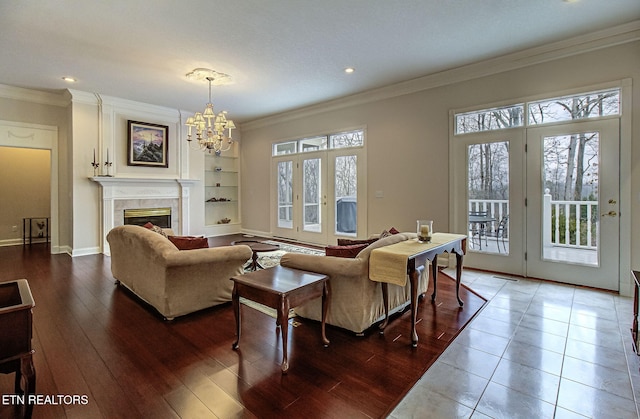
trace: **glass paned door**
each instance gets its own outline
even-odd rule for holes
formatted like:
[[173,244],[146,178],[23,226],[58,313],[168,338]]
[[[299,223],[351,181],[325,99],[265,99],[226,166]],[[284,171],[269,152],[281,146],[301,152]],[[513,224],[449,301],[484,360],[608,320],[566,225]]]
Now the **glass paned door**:
[[619,132],[617,119],[555,125],[548,127],[532,128],[528,130],[527,183],[528,204],[527,209],[527,276],[553,279],[563,282],[612,290],[619,290],[619,221],[618,210],[619,194]]
[[335,166],[334,175],[335,225],[335,229],[334,233],[337,235],[345,235],[354,236],[357,234],[358,218],[358,201],[357,193],[358,189],[357,168],[357,155],[347,155],[343,156],[336,156],[334,162]]
[[483,132],[463,135],[455,137],[452,146],[454,191],[450,205],[452,209],[451,232],[468,235],[465,259],[465,266],[517,275],[524,275],[524,186],[524,129],[504,129],[499,132]]
[[509,154],[509,141],[497,141],[468,145],[468,153],[467,184],[468,200],[469,247],[474,251],[492,253],[499,253],[509,254]]
[[307,159],[303,160],[303,221],[303,230],[305,231],[318,233],[322,232],[322,219],[323,215],[322,204],[322,183],[321,158],[315,158],[313,159]]
[[277,161],[277,171],[276,175],[277,179],[277,227],[285,229],[293,229],[293,160]]

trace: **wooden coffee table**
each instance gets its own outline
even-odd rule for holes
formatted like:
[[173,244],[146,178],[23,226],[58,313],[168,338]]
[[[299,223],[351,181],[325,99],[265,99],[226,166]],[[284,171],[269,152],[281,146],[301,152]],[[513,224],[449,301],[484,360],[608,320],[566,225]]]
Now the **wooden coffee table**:
[[231,278],[234,282],[232,300],[236,323],[237,338],[232,346],[234,350],[238,348],[241,334],[240,297],[254,301],[277,310],[277,326],[280,326],[283,346],[283,359],[281,369],[284,374],[289,368],[287,347],[288,337],[288,316],[291,307],[295,307],[315,298],[322,296],[322,310],[321,333],[322,343],[326,347],[330,344],[326,336],[325,329],[325,321],[329,303],[330,295],[328,276],[310,272],[278,266],[260,270]]
[[241,240],[239,241],[233,241],[230,245],[245,245],[251,248],[252,252],[252,260],[247,267],[248,270],[256,271],[258,268],[263,269],[265,268],[257,262],[259,252],[268,252],[280,250],[279,246],[253,240]]

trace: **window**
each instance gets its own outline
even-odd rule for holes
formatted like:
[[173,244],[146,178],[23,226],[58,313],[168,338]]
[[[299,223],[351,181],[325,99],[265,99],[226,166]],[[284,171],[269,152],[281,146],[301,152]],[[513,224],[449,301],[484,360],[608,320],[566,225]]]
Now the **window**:
[[360,147],[364,145],[364,130],[350,131],[320,136],[310,137],[284,142],[273,144],[272,151],[272,156],[309,152],[330,149],[340,149],[354,147]]
[[620,114],[620,91],[616,89],[602,92],[594,92],[578,95],[550,99],[529,103],[528,107],[529,115],[529,125],[535,125],[579,119],[586,119]]
[[503,129],[523,126],[524,105],[520,104],[507,107],[489,109],[459,114],[456,114],[456,134],[462,134]]
[[607,90],[591,92],[555,98],[550,98],[523,104],[518,104],[497,108],[493,108],[455,114],[455,135],[497,130],[524,126],[524,112],[525,106],[528,113],[527,126],[538,125],[580,119],[584,119],[620,115],[620,89]]

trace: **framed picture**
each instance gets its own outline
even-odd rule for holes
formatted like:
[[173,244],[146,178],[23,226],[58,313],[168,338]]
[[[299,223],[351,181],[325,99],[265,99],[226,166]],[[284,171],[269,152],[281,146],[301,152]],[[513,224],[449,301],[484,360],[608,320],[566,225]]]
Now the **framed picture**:
[[168,126],[128,120],[128,165],[135,166],[168,167]]

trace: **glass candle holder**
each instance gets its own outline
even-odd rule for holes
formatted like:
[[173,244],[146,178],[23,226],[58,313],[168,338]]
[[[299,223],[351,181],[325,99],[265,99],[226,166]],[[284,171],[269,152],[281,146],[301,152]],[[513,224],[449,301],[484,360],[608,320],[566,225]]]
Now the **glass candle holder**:
[[427,243],[431,242],[432,235],[433,231],[433,220],[417,220],[417,234],[419,242]]

